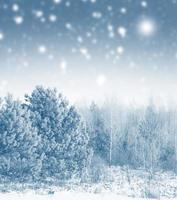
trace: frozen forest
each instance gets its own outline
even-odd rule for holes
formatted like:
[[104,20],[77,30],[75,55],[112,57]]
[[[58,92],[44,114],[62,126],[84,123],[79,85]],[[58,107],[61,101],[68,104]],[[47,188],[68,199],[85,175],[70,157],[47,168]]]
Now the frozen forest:
[[[69,182],[71,187],[80,187],[85,184],[91,185],[96,184],[118,184],[122,179],[130,184],[135,178],[139,178],[138,173],[146,180],[146,187],[148,186],[148,192],[143,190],[147,194],[138,194],[141,196],[146,195],[150,197],[158,194],[151,194],[150,188],[155,179],[159,178],[161,173],[168,177],[170,173],[174,178],[177,171],[177,142],[176,123],[177,111],[176,107],[169,108],[163,107],[156,107],[151,100],[147,107],[129,107],[123,106],[115,101],[108,101],[99,107],[95,102],[88,106],[74,106],[70,105],[66,98],[55,89],[45,88],[41,86],[37,86],[30,95],[25,95],[23,101],[15,100],[10,94],[1,99],[0,116],[0,174],[1,186],[10,183],[13,185],[26,184],[35,187],[44,187],[41,185],[56,186],[66,186]],[[145,186],[143,181],[141,187]],[[133,185],[138,184],[133,182]]]
[[112,200],[129,200],[156,199],[160,200],[177,199],[177,35],[177,0],[25,0],[0,0],[0,200],[49,200]]

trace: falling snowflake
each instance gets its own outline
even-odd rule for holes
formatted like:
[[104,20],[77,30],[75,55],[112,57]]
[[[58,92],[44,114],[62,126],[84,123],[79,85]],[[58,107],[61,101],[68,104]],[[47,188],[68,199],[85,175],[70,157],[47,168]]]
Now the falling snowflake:
[[123,39],[125,37],[127,32],[126,28],[122,27],[118,27],[118,33]]
[[68,0],[65,4],[66,7],[70,7],[71,4]]
[[117,49],[117,53],[120,55],[122,55],[124,52],[124,48],[121,46],[120,45]]
[[90,0],[91,3],[96,3],[97,0]]
[[42,10],[38,10],[34,12],[34,13],[37,18],[41,18],[43,15],[43,11]]
[[156,29],[155,22],[153,20],[149,19],[145,19],[141,20],[138,24],[138,30],[139,34],[143,35],[144,36],[150,36],[154,34]]
[[88,49],[86,48],[82,48],[81,47],[80,52],[83,56],[85,56],[86,59],[89,60],[91,59],[91,55],[88,53]]
[[142,1],[141,4],[142,7],[146,8],[147,6],[147,2],[146,1]]
[[107,27],[109,33],[109,37],[112,38],[114,38],[115,34],[114,33],[114,29],[112,25],[110,23]]
[[53,14],[52,13],[49,17],[49,21],[54,22],[56,22],[57,18],[57,16]]
[[111,31],[109,32],[113,31],[113,27],[110,23],[107,27],[108,31]]
[[62,70],[66,70],[67,64],[67,62],[66,61],[62,61],[60,65],[60,67]]
[[78,36],[77,40],[79,43],[83,43],[83,38],[80,36]]
[[22,16],[15,16],[14,19],[15,23],[18,25],[22,24],[24,20]]
[[19,11],[19,7],[18,4],[13,4],[12,6],[12,10],[15,12]]
[[4,38],[4,35],[1,31],[0,33],[0,40],[1,42]]
[[72,25],[70,23],[66,23],[65,26],[68,30],[72,30]]
[[100,19],[102,17],[102,13],[100,12],[93,12],[92,15],[93,18]]
[[53,0],[54,3],[57,4],[61,3],[61,0]]
[[102,74],[98,76],[96,81],[98,85],[99,86],[103,86],[105,84],[107,80],[105,75]]
[[123,7],[120,9],[121,14],[126,14],[127,13],[127,9]]
[[42,54],[46,53],[47,49],[46,46],[42,45],[38,47],[38,51],[41,55]]

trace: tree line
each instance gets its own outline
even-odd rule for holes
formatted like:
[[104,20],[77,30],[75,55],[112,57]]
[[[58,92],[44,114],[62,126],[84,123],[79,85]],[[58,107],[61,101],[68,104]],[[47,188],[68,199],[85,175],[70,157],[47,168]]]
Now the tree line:
[[141,168],[146,170],[150,170],[153,172],[157,170],[171,170],[176,172],[177,166],[177,109],[175,106],[163,107],[157,107],[151,100],[147,106],[141,106],[137,107],[133,106],[124,106],[113,100],[106,102],[101,106],[99,106],[94,103],[89,107],[80,108],[82,115],[86,122],[88,127],[92,145],[95,154],[101,158],[104,163],[108,165],[121,166],[128,166],[134,169],[138,169]]
[[135,169],[142,168],[147,169],[152,171],[161,169],[176,171],[177,157],[176,109],[157,108],[152,102],[146,107],[141,107],[137,108],[133,107],[124,107],[114,102],[108,102],[100,106],[93,103],[89,106],[79,107],[71,106],[67,100],[55,89],[45,88],[41,86],[37,86],[30,95],[24,95],[24,101],[14,100],[12,96],[8,95],[0,100],[0,176],[1,180],[19,181],[24,182],[45,181],[46,179],[65,180],[69,180],[75,178],[82,180],[88,180],[95,181],[104,173],[102,169],[107,166],[129,166]]

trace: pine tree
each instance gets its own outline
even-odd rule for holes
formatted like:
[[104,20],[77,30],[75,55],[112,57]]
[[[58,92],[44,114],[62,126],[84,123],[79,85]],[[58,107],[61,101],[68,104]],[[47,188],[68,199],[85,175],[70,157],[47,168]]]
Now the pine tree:
[[36,87],[36,89],[32,92],[31,96],[26,96],[26,106],[33,114],[31,117],[33,122],[33,126],[37,128],[38,132],[42,139],[42,146],[39,147],[39,151],[44,153],[44,159],[42,168],[42,172],[45,177],[57,177],[60,179],[68,179],[75,175],[81,175],[87,165],[87,158],[89,155],[88,141],[89,139],[87,134],[84,130],[80,115],[76,111],[75,107],[69,105],[67,101],[54,89],[46,89],[42,87]]
[[5,103],[2,106],[0,113],[0,175],[8,178],[11,180],[25,181],[37,178],[40,172],[41,167],[39,161],[39,156],[36,152],[36,149],[40,141],[40,137],[37,134],[36,129],[32,127],[30,120],[30,112],[23,108],[19,101],[14,101],[10,95],[5,99]]

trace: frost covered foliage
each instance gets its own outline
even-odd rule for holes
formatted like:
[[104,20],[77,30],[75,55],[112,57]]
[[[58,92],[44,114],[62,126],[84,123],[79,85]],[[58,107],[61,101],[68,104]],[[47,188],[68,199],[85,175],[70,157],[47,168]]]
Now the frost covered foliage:
[[89,141],[88,134],[83,125],[80,116],[74,107],[69,105],[67,101],[55,90],[49,89],[45,89],[42,87],[38,87],[32,92],[31,96],[26,95],[25,104],[14,100],[9,96],[3,100],[0,110],[0,176],[5,179],[19,181],[41,181],[48,178],[54,178],[60,180],[69,179],[75,177],[82,177],[86,170],[88,164],[90,152],[88,143]]
[[76,111],[75,107],[69,105],[67,101],[63,98],[61,94],[57,94],[57,90],[45,89],[42,87],[36,87],[36,89],[32,92],[31,96],[26,96],[26,108],[32,112],[31,120],[34,126],[37,130],[38,134],[41,138],[41,142],[38,148],[38,154],[43,157],[42,164],[42,168],[41,173],[42,177],[56,177],[60,179],[67,179],[72,178],[73,175],[79,175],[81,176],[84,172],[87,165],[87,158],[89,157],[88,138],[87,132],[85,130],[81,121],[80,115]]
[[32,177],[35,178],[40,170],[41,167],[40,162],[40,158],[36,150],[38,145],[41,141],[40,136],[39,136],[35,127],[33,127],[30,118],[30,111],[24,109],[19,101],[14,101],[10,95],[4,101],[4,103],[1,108],[0,113],[0,175],[6,177],[11,180],[18,180],[22,181],[31,179]]
[[105,168],[113,166],[127,166],[134,169],[143,169],[149,172],[149,180],[151,180],[154,173],[159,170],[171,170],[177,173],[177,150],[176,115],[177,111],[175,107],[169,108],[158,108],[151,103],[146,107],[127,107],[120,105],[116,102],[105,102],[101,107],[93,103],[88,107],[79,107],[79,113],[74,106],[70,106],[67,100],[54,89],[46,89],[42,87],[36,87],[30,95],[25,95],[25,101],[22,102],[14,100],[10,95],[0,101],[0,179],[3,180],[22,182],[54,182],[65,183],[69,180],[73,179],[95,183],[105,180]]
[[97,105],[93,103],[90,108],[90,112],[89,129],[90,137],[92,149],[94,150],[94,156],[97,157],[101,158],[103,160],[107,163],[109,163],[110,149],[110,132],[105,123],[103,114]]
[[142,168],[151,172],[154,173],[154,171],[163,169],[168,170],[177,171],[177,143],[176,122],[177,112],[176,107],[156,107],[151,101],[147,107],[137,107],[131,106],[129,107],[121,105],[117,102],[112,101],[108,101],[103,104],[104,105],[98,106],[94,104],[88,107],[80,108],[80,112],[87,123],[94,153],[94,159],[96,155],[101,163],[117,166],[129,166],[132,168],[137,169]]

